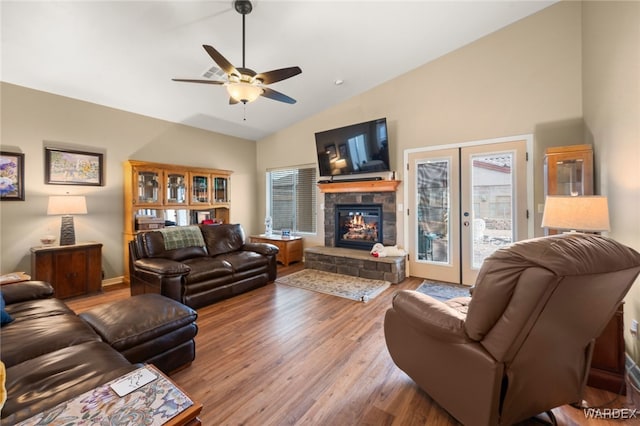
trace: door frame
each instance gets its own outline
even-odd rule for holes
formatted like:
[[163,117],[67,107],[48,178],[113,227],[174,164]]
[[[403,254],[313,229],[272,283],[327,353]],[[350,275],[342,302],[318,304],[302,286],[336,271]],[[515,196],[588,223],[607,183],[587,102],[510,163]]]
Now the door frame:
[[[531,239],[534,235],[534,169],[534,143],[533,134],[518,135],[487,139],[470,141],[465,142],[406,149],[403,153],[403,170],[406,174],[409,166],[409,155],[415,153],[452,149],[456,149],[475,146],[494,144],[524,140],[526,143],[526,148],[528,159],[526,163],[526,173],[527,189],[526,200],[529,217],[527,225],[527,237]],[[408,215],[409,197],[409,185],[406,178],[403,187],[403,213],[405,219]],[[409,236],[410,220],[403,220],[403,240],[407,246],[409,240]],[[407,270],[407,276],[411,276],[411,271]]]

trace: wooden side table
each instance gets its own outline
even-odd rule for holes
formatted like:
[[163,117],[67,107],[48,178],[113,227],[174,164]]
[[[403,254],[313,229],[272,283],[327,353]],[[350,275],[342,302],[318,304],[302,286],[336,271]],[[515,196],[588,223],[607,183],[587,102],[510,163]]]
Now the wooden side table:
[[592,358],[591,368],[588,378],[587,384],[593,387],[607,390],[614,393],[626,394],[625,369],[625,347],[623,333],[624,333],[623,304],[620,304],[614,315],[602,333],[596,340]]
[[63,299],[102,291],[102,276],[101,243],[80,243],[80,244],[61,246],[44,246],[31,248],[31,271],[34,280],[47,281],[54,287],[55,297]]
[[303,251],[303,242],[302,237],[297,236],[287,237],[283,237],[279,235],[270,235],[260,234],[262,235],[251,236],[251,242],[260,242],[273,244],[279,248],[279,252],[276,257],[277,261],[285,266],[289,266],[290,263],[302,261]]

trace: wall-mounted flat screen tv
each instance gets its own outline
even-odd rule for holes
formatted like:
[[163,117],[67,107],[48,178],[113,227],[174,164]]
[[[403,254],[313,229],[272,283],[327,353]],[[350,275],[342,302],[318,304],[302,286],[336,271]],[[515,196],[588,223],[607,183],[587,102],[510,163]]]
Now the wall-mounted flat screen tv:
[[320,176],[331,176],[348,175],[361,173],[384,172],[390,171],[389,150],[389,145],[386,118],[374,120],[316,133],[315,136]]

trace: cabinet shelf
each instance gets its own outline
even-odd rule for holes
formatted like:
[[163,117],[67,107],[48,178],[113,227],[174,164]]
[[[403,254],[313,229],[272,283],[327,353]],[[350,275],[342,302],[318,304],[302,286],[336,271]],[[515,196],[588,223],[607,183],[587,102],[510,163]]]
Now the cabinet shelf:
[[355,181],[322,183],[318,183],[318,187],[322,193],[328,193],[362,192],[394,192],[402,181],[395,180],[377,180],[375,181]]

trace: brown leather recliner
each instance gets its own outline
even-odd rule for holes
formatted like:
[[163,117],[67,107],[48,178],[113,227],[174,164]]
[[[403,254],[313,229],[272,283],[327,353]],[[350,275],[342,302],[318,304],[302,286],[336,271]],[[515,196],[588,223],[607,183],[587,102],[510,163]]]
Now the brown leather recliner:
[[471,297],[442,302],[415,291],[403,290],[398,292],[385,316],[384,331],[388,349],[394,362],[441,406],[460,422],[467,425],[484,425],[513,424],[562,405],[581,402],[589,370],[595,338],[600,335],[640,272],[640,253],[604,236],[573,233],[522,241],[497,251],[483,262]]

